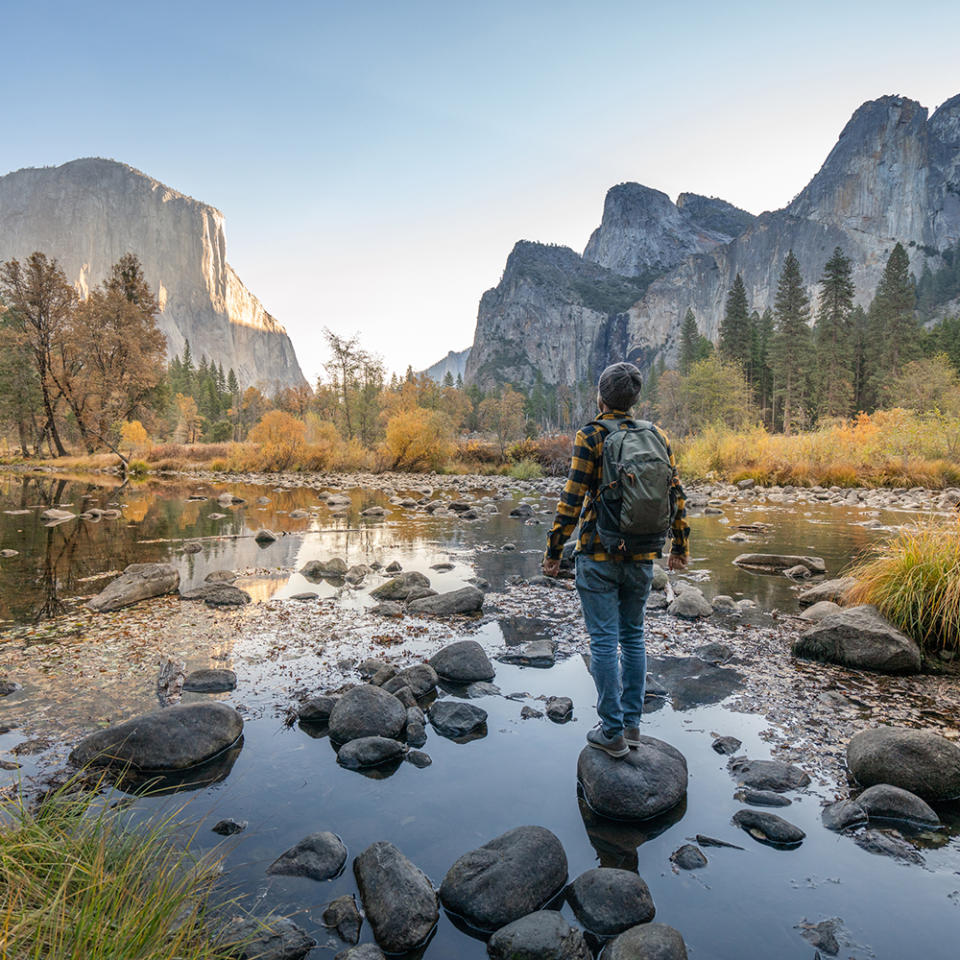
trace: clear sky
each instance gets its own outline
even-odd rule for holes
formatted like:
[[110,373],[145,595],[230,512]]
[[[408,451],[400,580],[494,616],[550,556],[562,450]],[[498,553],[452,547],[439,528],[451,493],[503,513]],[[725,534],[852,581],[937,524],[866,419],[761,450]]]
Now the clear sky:
[[88,0],[0,0],[0,173],[88,156],[117,158],[225,212],[229,260],[247,285],[288,329],[307,377],[313,380],[326,360],[321,328],[359,336],[394,369],[421,368],[472,341],[479,295],[498,282],[507,254],[518,239],[563,243],[581,251],[600,216],[607,188],[631,179],[676,195],[683,190],[719,196],[756,213],[785,205],[815,173],[853,111],[863,101],[896,92],[932,108],[960,91],[957,51],[960,5],[955,2],[708,2],[343,0],[248,2],[244,0]]

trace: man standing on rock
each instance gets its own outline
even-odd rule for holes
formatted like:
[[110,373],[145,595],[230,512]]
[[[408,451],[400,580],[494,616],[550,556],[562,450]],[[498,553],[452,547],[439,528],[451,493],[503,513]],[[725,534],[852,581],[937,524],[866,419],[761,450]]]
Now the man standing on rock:
[[660,557],[668,534],[673,534],[668,569],[679,570],[687,565],[689,527],[685,520],[685,497],[677,475],[675,461],[666,436],[650,422],[633,420],[628,413],[639,397],[642,384],[640,371],[632,363],[620,362],[607,367],[599,378],[597,403],[600,415],[577,432],[569,472],[549,537],[542,568],[547,576],[558,576],[563,548],[579,519],[580,533],[575,552],[576,583],[591,644],[591,673],[597,686],[599,725],[587,734],[588,744],[615,757],[627,756],[630,746],[638,746],[646,680],[644,612],[653,577],[653,560]]

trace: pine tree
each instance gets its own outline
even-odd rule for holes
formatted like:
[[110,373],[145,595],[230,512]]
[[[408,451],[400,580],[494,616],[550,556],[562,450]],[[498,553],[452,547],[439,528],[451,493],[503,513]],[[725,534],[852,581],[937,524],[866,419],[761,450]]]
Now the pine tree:
[[761,315],[754,311],[751,317],[752,348],[751,367],[751,378],[756,400],[765,417],[772,403],[772,372],[770,364],[770,352],[774,334],[774,320],[772,312],[768,306]]
[[719,339],[719,351],[723,359],[740,363],[745,369],[749,364],[751,349],[750,315],[746,292],[741,275],[738,273],[727,296],[724,317],[720,324]]
[[700,335],[695,316],[691,308],[687,309],[682,325],[679,358],[679,370],[682,375],[686,375],[697,359]]
[[457,390],[462,390],[464,385],[462,373],[458,372],[456,380],[455,386]]
[[868,383],[869,365],[869,353],[868,346],[870,335],[870,324],[866,311],[857,305],[850,314],[850,364],[852,387],[852,410],[856,412],[865,411],[870,407]]
[[809,366],[810,334],[808,323],[810,310],[809,299],[805,291],[798,261],[791,248],[786,257],[779,281],[774,307],[776,322],[776,330],[771,347],[771,359],[777,387],[782,399],[782,414],[783,432],[789,435],[804,406]]
[[846,416],[850,414],[854,390],[851,373],[851,317],[854,306],[854,288],[851,262],[838,245],[826,264],[820,281],[821,287],[814,331],[817,355],[818,413],[824,416]]
[[453,372],[448,369],[445,374],[443,380],[443,387],[454,387],[454,381],[452,373]]
[[889,384],[898,377],[906,363],[920,355],[921,331],[914,314],[916,295],[913,279],[909,271],[909,259],[902,245],[898,241],[889,257],[869,311],[870,339],[868,343],[869,370],[867,377],[870,401],[875,404],[885,399]]

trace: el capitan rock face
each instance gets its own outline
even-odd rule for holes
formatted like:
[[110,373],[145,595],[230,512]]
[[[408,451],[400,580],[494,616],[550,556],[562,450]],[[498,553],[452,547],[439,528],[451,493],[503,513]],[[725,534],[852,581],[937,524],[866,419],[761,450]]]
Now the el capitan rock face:
[[[960,94],[944,103],[930,118],[925,107],[902,96],[885,96],[857,108],[818,173],[787,207],[755,217],[719,199],[683,193],[674,205],[666,195],[638,184],[621,184],[608,192],[601,226],[593,233],[582,258],[569,249],[524,242],[514,247],[499,285],[483,295],[465,379],[486,388],[496,381],[532,384],[538,371],[544,383],[570,385],[592,381],[607,362],[627,358],[646,369],[660,356],[670,365],[676,360],[683,317],[692,308],[702,333],[716,342],[727,294],[737,273],[741,273],[752,310],[772,307],[784,258],[793,249],[814,305],[825,262],[837,245],[851,258],[858,303],[869,304],[893,246],[902,242],[910,257],[912,271],[919,276],[926,261],[933,270],[943,263],[937,253],[960,240]],[[638,296],[629,304],[630,288],[620,287],[618,296],[607,296],[619,278],[632,281]],[[552,250],[550,270],[541,266]]]
[[22,169],[0,177],[0,260],[23,259],[38,250],[56,259],[82,296],[105,278],[113,264],[129,251],[140,259],[147,281],[163,308],[158,323],[167,340],[170,355],[181,353],[186,339],[196,360],[204,355],[234,370],[241,385],[299,386],[305,383],[290,339],[283,328],[243,284],[227,262],[223,214],[211,206],[185,196],[125,164],[101,158],[78,159],[57,167]]

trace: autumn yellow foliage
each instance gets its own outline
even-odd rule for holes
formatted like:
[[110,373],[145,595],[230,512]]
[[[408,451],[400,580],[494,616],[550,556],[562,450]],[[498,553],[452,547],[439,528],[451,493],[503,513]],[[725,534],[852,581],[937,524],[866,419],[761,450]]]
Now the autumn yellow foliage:
[[922,414],[898,408],[830,422],[816,430],[789,436],[769,433],[762,427],[740,432],[717,427],[708,428],[701,433],[676,442],[681,474],[686,480],[709,479],[735,481],[750,478],[762,484],[862,486],[910,486],[941,487],[960,483],[960,419],[939,413]]
[[453,455],[454,447],[450,422],[443,414],[417,406],[399,410],[387,421],[383,452],[387,466],[391,469],[412,471],[438,469]]

